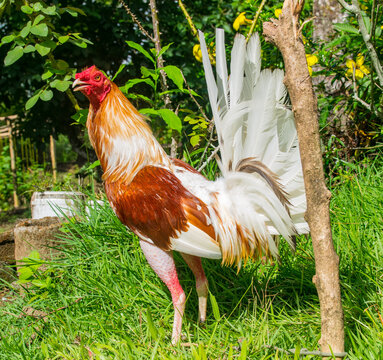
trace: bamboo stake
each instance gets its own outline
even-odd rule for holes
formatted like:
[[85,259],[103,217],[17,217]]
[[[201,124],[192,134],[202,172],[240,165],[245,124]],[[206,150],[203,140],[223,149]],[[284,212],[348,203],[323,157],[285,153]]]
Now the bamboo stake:
[[14,144],[11,127],[10,121],[8,119],[7,123],[9,128],[9,146],[11,162],[12,184],[13,182],[13,195],[14,207],[17,208],[20,206],[19,199],[17,193],[17,181],[16,164],[15,153]]
[[51,136],[50,134],[50,150],[52,167],[53,175],[53,182],[56,183],[57,177],[57,173],[56,158],[55,145],[55,141],[52,134]]
[[263,32],[267,40],[275,44],[282,53],[286,70],[284,81],[289,93],[297,128],[307,201],[307,211],[305,217],[309,225],[312,238],[315,260],[316,272],[313,278],[319,296],[321,317],[321,337],[319,341],[322,352],[327,353],[331,352],[338,353],[344,353],[344,334],[343,313],[341,301],[339,275],[339,259],[333,245],[330,221],[329,206],[331,195],[325,184],[320,144],[317,101],[308,70],[304,47],[301,37],[299,25],[299,17],[305,1],[299,0],[285,0],[280,18],[263,24]]

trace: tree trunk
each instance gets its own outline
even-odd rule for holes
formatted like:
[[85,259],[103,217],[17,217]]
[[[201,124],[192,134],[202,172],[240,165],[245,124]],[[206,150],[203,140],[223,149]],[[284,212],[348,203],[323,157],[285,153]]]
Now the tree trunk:
[[313,15],[315,16],[313,26],[314,30],[313,33],[313,37],[314,41],[319,42],[319,41],[324,42],[330,39],[334,32],[333,23],[342,23],[345,18],[345,14],[341,12],[341,7],[337,0],[314,0],[313,7]]
[[320,144],[317,103],[307,65],[304,47],[299,29],[299,17],[304,1],[290,0],[285,0],[282,13],[278,20],[274,19],[270,22],[264,23],[263,28],[264,36],[278,47],[282,54],[286,70],[285,83],[289,93],[297,128],[307,201],[307,211],[305,217],[309,225],[312,238],[315,259],[316,271],[313,281],[316,286],[319,296],[321,315],[321,338],[319,342],[323,352],[343,353],[344,349],[343,313],[341,304],[339,274],[339,259],[335,251],[332,240],[329,211],[329,203],[331,195],[325,184]]

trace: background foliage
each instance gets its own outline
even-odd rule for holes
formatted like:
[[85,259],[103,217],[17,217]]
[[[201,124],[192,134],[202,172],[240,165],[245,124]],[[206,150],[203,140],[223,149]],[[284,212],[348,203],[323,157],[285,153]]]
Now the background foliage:
[[[191,273],[181,264],[181,278],[189,296],[185,325],[188,347],[169,348],[167,338],[173,313],[166,289],[150,270],[137,246],[137,241],[114,217],[110,208],[105,204],[69,223],[63,229],[64,258],[43,268],[37,255],[28,263],[24,283],[30,284],[22,298],[15,295],[0,326],[3,341],[0,358],[128,358],[188,358],[203,359],[224,356],[228,358],[289,358],[273,346],[316,349],[318,340],[319,306],[311,278],[315,270],[310,240],[301,238],[295,258],[282,246],[284,263],[277,266],[249,264],[238,277],[232,269],[222,269],[217,262],[205,262],[211,286],[210,313],[206,328],[199,327],[196,322],[196,296]],[[82,175],[93,171],[89,165],[95,158],[84,130],[87,101],[82,95],[73,96],[69,86],[75,72],[94,63],[113,78],[134,104],[152,119],[151,124],[157,137],[169,153],[172,136],[176,136],[179,153],[198,169],[215,149],[215,136],[211,123],[203,72],[198,56],[197,41],[177,3],[164,0],[157,1],[160,29],[169,90],[164,92],[160,85],[160,70],[151,40],[147,38],[117,0],[49,1],[2,0],[0,14],[0,64],[1,70],[0,115],[18,114],[20,119],[15,125],[20,137],[30,138],[42,152],[51,133],[58,139],[58,158],[63,162],[76,161]],[[334,194],[332,202],[332,223],[335,243],[341,262],[341,277],[346,329],[346,347],[351,359],[379,359],[382,355],[382,268],[381,254],[382,164],[377,159],[382,153],[382,89],[355,16],[344,11],[344,22],[335,25],[328,39],[313,38],[313,21],[307,22],[303,28],[307,57],[318,98],[324,164],[328,182]],[[261,2],[253,1],[184,1],[195,26],[205,32],[211,53],[214,53],[214,31],[217,26],[225,29],[228,54],[236,31],[232,26],[237,18],[238,32],[247,35],[251,21]],[[363,19],[381,63],[383,51],[383,8],[377,1],[359,1]],[[18,159],[19,193],[27,194],[39,187],[51,187],[49,176],[39,160],[34,164]],[[0,157],[0,209],[8,209],[12,190],[7,147],[3,145]],[[128,4],[146,30],[151,34],[153,26],[147,1],[135,1]],[[277,49],[262,40],[263,67],[283,68],[283,60]],[[262,33],[262,22],[277,16],[283,2],[267,2],[263,8],[254,30]],[[217,164],[211,160],[202,172],[211,179],[217,175]],[[24,307],[32,307],[48,315],[46,321],[27,314]],[[303,20],[312,18],[313,1],[306,1],[302,16]],[[65,176],[56,188],[70,188],[74,182]],[[166,95],[171,99],[171,107],[166,104]]]

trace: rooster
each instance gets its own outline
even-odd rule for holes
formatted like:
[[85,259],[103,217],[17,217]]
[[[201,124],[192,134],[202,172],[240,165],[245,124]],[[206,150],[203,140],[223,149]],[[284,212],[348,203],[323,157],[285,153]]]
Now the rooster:
[[90,140],[100,161],[107,198],[117,217],[139,237],[141,248],[148,262],[170,291],[175,312],[171,342],[176,344],[180,337],[186,298],[178,279],[172,251],[178,251],[194,274],[199,302],[199,321],[205,322],[208,290],[208,282],[201,263],[201,258],[222,259],[223,264],[240,266],[243,260],[278,257],[277,235],[282,235],[294,249],[294,235],[309,232],[304,218],[306,202],[297,136],[293,115],[287,104],[287,93],[283,83],[283,70],[261,70],[260,55],[260,42],[257,34],[253,35],[247,44],[243,36],[237,35],[233,44],[230,79],[227,71],[223,30],[218,29],[216,36],[216,64],[217,82],[214,78],[203,33],[199,34],[209,96],[219,142],[221,158],[219,162],[222,177],[211,182],[184,161],[170,158],[156,140],[144,117],[133,106],[114,83],[94,66],[76,74],[73,86],[75,91],[81,91],[90,101],[87,125]]

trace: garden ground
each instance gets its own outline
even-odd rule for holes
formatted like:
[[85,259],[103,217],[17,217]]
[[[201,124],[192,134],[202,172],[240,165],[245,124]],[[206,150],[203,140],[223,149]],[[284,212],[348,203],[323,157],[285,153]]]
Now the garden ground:
[[[77,221],[73,220],[64,225],[61,236],[63,256],[49,264],[45,270],[37,269],[40,262],[36,254],[26,268],[31,270],[25,278],[24,292],[12,290],[6,294],[13,299],[1,308],[0,333],[2,340],[0,359],[234,359],[294,359],[284,351],[291,348],[317,350],[320,336],[320,315],[318,298],[312,280],[315,271],[311,240],[302,236],[298,239],[296,253],[292,254],[283,241],[281,248],[281,264],[248,263],[238,274],[235,268],[221,268],[219,261],[203,261],[210,285],[210,298],[207,321],[204,327],[197,324],[197,301],[193,276],[180,257],[176,256],[181,282],[188,296],[183,331],[185,336],[182,343],[174,347],[170,346],[170,340],[173,312],[170,296],[166,288],[151,270],[139,249],[137,239],[122,226],[107,205],[93,210]],[[376,163],[367,163],[339,176],[338,183],[332,190],[331,212],[334,243],[340,258],[340,273],[345,321],[346,350],[349,354],[348,359],[378,359],[382,357],[383,331],[383,256],[382,230],[383,216],[383,167]],[[315,359],[310,354],[304,359]]]

